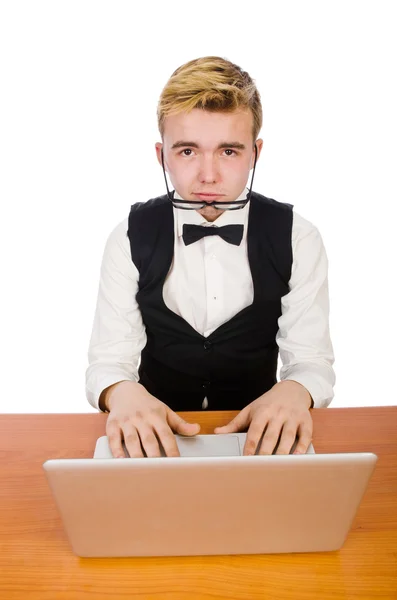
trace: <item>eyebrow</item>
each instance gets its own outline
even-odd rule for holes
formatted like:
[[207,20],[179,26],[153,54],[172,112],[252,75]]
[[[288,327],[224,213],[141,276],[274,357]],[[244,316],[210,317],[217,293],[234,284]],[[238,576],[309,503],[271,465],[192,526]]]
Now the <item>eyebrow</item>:
[[[223,142],[219,144],[217,149],[222,149],[231,148],[243,150],[247,147],[243,144],[235,141],[236,142]],[[172,145],[171,149],[175,149],[183,147],[188,147],[199,148],[199,145],[195,142],[181,140],[176,142]]]

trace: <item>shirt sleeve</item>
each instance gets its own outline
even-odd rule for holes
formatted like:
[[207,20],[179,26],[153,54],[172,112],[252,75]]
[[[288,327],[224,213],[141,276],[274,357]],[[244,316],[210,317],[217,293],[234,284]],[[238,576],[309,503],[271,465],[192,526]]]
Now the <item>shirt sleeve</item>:
[[276,339],[280,352],[280,357],[283,365],[280,370],[280,380],[293,380],[303,385],[310,392],[315,407],[325,407],[329,405],[334,395],[335,374],[333,369],[334,357],[332,342],[330,338],[329,321],[328,260],[320,233],[310,222],[294,212],[292,234],[293,261],[288,293],[282,299],[282,313],[278,322],[279,328]]
[[138,287],[139,274],[131,258],[130,243],[127,235],[128,219],[124,219],[110,234],[106,243],[101,264],[99,288],[96,307],[88,353],[89,366],[86,371],[86,395],[89,402],[93,407],[99,409],[99,398],[102,391],[111,385],[123,380],[138,381],[138,369],[141,352],[146,344],[146,333],[141,314],[136,298]]

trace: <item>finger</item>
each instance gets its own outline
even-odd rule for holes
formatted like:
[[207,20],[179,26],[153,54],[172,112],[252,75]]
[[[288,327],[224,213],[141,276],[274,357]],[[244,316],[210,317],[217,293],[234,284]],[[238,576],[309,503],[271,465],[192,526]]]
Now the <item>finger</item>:
[[254,419],[251,424],[248,430],[243,452],[243,456],[255,455],[257,448],[264,430],[268,422],[262,417],[260,421]]
[[281,435],[279,444],[276,453],[278,455],[282,455],[289,454],[294,443],[296,438],[297,433],[298,425],[295,421],[286,421],[284,424]]
[[268,427],[263,437],[258,453],[260,455],[271,455],[273,452],[279,438],[280,434],[282,428],[284,423],[278,419],[274,419],[269,422]]
[[137,429],[130,425],[128,428],[124,427],[124,441],[130,458],[143,458],[144,456],[141,445],[140,440]]
[[155,457],[161,457],[161,454],[158,440],[151,426],[149,426],[145,423],[137,427],[142,446],[144,449],[148,458]]
[[294,451],[294,454],[305,454],[307,451],[309,446],[312,441],[313,425],[311,417],[309,422],[301,423],[298,430],[299,440]]
[[164,449],[165,453],[167,457],[176,457],[180,456],[180,453],[177,444],[175,436],[169,426],[163,421],[159,421],[161,422],[154,423],[153,426],[158,438],[162,445]]
[[248,407],[247,407],[237,414],[235,418],[230,421],[227,425],[215,428],[214,431],[215,434],[223,434],[237,432],[244,429],[248,427],[249,423],[249,416],[250,412]]
[[185,436],[192,436],[197,435],[201,428],[198,423],[188,423],[173,411],[170,409],[168,409],[167,414],[167,421],[172,431]]
[[116,421],[114,421],[109,417],[108,418],[106,426],[106,433],[108,440],[109,445],[113,458],[125,458],[125,453],[122,446],[122,433],[120,428]]

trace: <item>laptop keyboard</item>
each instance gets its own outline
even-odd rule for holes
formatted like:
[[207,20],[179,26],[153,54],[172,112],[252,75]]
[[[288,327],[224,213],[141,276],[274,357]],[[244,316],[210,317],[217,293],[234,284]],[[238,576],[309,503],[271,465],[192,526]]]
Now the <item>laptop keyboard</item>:
[[[178,435],[175,436],[181,457],[207,457],[211,456],[215,457],[226,456],[242,456],[246,437],[246,433],[235,433],[237,434],[211,435],[199,435],[192,437],[186,437]],[[298,440],[296,439],[291,449],[290,454],[292,454],[296,446]],[[128,451],[123,441],[123,448],[127,457],[129,457]],[[166,456],[163,448],[160,443],[161,456]],[[277,443],[272,454],[276,453],[280,439]],[[144,456],[146,456],[144,449],[143,450]],[[258,448],[256,453],[258,455]]]

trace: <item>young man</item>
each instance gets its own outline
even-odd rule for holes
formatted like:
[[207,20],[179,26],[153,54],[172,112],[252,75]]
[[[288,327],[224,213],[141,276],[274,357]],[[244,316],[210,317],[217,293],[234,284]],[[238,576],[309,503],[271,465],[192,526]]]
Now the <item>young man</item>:
[[[130,457],[143,457],[142,446],[148,456],[160,456],[158,439],[169,456],[179,456],[174,433],[196,435],[200,428],[181,419],[175,411],[210,410],[240,410],[237,416],[226,426],[214,429],[217,434],[248,430],[244,455],[254,454],[263,433],[260,454],[271,454],[280,436],[277,454],[288,454],[298,434],[297,453],[305,453],[312,437],[311,407],[327,407],[333,396],[334,360],[328,320],[329,308],[326,254],[317,228],[293,211],[291,205],[272,200],[252,191],[252,180],[264,141],[257,137],[263,123],[260,96],[250,76],[233,63],[218,57],[206,57],[188,62],[175,71],[162,92],[158,108],[158,122],[162,140],[155,148],[167,185],[167,194],[132,206],[129,216],[108,237],[102,264],[98,300],[89,351],[90,364],[87,370],[87,398],[93,406],[109,412],[106,429],[113,455],[123,457],[121,442],[124,438]],[[281,382],[276,380],[278,351],[282,359]],[[169,192],[166,171],[175,189]],[[245,188],[252,168],[250,188]]]

